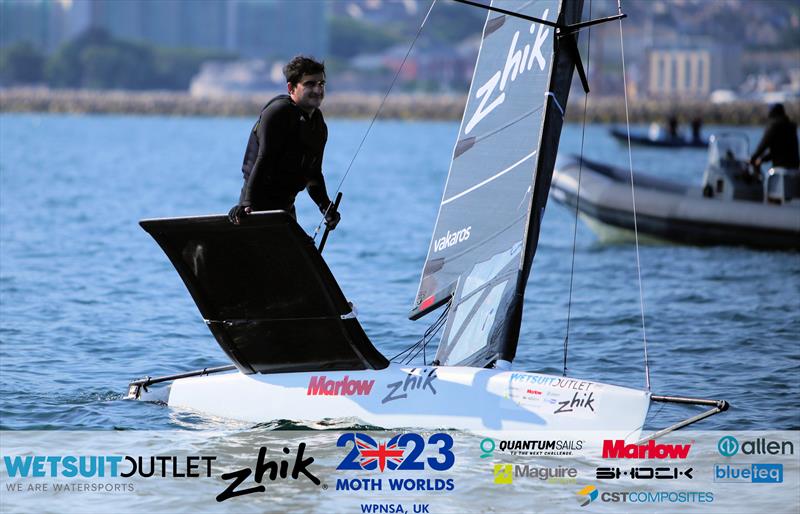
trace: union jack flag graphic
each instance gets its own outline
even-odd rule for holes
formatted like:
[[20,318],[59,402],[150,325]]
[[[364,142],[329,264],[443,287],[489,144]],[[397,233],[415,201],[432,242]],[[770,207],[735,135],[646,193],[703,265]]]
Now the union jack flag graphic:
[[399,436],[392,437],[388,442],[384,441],[378,443],[373,439],[365,434],[357,433],[355,437],[356,448],[359,454],[359,463],[362,469],[369,470],[373,470],[377,467],[382,473],[388,465],[389,470],[395,470],[403,461],[404,449],[398,446],[398,442]]

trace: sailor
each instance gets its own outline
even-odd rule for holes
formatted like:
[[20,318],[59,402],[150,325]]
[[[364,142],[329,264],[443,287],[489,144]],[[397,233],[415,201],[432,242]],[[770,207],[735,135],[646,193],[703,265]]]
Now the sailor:
[[800,168],[800,157],[798,150],[797,125],[788,118],[782,104],[775,104],[770,108],[768,116],[769,121],[762,138],[751,158],[751,162],[754,166],[758,166],[765,161],[771,161],[773,167],[779,167],[793,169]]
[[294,202],[297,194],[305,188],[325,218],[326,225],[333,230],[341,218],[328,196],[321,168],[328,132],[322,113],[319,109],[325,94],[325,65],[308,57],[298,55],[287,63],[283,70],[287,83],[288,95],[280,95],[270,100],[262,110],[259,119],[251,130],[242,165],[244,183],[238,204],[231,209],[228,215],[232,223],[239,224],[241,217],[254,211],[271,210],[284,210],[296,219]]
[[702,142],[701,127],[702,129],[702,120],[699,116],[692,119],[691,124],[692,138],[692,142],[697,143]]

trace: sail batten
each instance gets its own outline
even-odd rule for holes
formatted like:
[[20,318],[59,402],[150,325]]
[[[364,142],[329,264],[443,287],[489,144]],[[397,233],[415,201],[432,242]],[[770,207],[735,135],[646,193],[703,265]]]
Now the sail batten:
[[[479,54],[436,222],[411,317],[416,319],[449,302],[450,308],[436,359],[442,365],[489,365],[496,359],[512,360],[515,354],[525,285],[535,252],[542,212],[549,187],[558,136],[547,132],[560,132],[569,81],[564,80],[566,68],[571,79],[573,64],[561,56],[553,27],[512,16],[487,13]],[[509,0],[502,3],[504,9],[549,22],[572,23],[580,20],[581,1],[549,0]]]

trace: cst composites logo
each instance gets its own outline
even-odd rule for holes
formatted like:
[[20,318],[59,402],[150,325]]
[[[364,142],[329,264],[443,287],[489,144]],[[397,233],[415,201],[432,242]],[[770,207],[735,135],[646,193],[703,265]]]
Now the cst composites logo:
[[605,492],[598,491],[595,486],[590,485],[577,492],[578,502],[582,508],[597,500],[604,503],[657,504],[684,504],[713,503],[714,499],[713,493],[708,491],[639,491]]
[[740,442],[736,437],[728,435],[719,439],[717,445],[718,452],[725,457],[732,457],[736,455],[740,452],[745,455],[794,455],[794,444],[790,441],[779,441],[762,438]]
[[367,490],[416,491],[453,491],[455,483],[453,478],[381,478],[382,473],[396,471],[415,471],[423,473],[427,470],[438,472],[443,472],[451,469],[455,462],[452,436],[445,433],[434,433],[425,440],[420,434],[414,433],[397,434],[386,441],[377,441],[367,434],[359,433],[345,433],[340,436],[337,442],[338,447],[352,447],[336,469],[346,471],[372,471],[381,474],[376,478],[344,478],[336,480],[336,490],[349,491]]

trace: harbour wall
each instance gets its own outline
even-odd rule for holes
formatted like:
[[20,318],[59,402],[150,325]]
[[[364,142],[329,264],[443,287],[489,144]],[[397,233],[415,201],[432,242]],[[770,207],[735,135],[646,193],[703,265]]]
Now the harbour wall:
[[[185,92],[137,91],[57,90],[42,88],[0,88],[0,112],[87,113],[99,113],[192,116],[255,116],[274,93],[197,97]],[[663,122],[672,114],[683,124],[696,117],[701,118],[705,124],[744,125],[760,125],[766,122],[767,105],[762,102],[742,101],[720,104],[696,101],[656,100],[630,101],[628,109],[631,123]],[[381,110],[380,119],[418,120],[461,120],[466,95],[390,94]],[[325,98],[324,111],[327,118],[371,118],[381,105],[383,94],[334,93]],[[590,97],[585,112],[587,122],[600,123],[624,123],[626,118],[624,98]],[[575,94],[567,111],[567,121],[580,122],[584,117],[583,95]],[[800,100],[784,104],[791,119],[797,121],[800,116]]]

